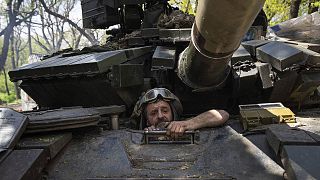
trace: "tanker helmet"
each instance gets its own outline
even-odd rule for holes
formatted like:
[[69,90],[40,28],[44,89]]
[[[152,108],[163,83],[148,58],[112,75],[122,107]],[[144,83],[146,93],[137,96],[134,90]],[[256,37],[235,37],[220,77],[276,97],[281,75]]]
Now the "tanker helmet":
[[[148,90],[146,93],[142,94],[136,104],[132,113],[131,118],[140,121],[139,124],[139,128],[142,129],[146,127],[146,114],[145,109],[147,105],[147,104],[156,102],[159,100],[163,100],[169,103],[170,106],[173,114],[173,120],[178,120],[180,115],[182,114],[182,109],[183,111],[182,105],[179,99],[172,93],[167,89],[165,88],[155,88]],[[134,123],[137,124],[139,123]]]

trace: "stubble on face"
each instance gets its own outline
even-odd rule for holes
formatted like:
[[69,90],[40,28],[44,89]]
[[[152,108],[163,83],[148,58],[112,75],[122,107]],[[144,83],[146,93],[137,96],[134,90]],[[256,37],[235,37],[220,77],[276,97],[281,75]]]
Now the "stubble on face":
[[156,127],[159,123],[164,122],[169,122],[173,120],[173,118],[172,111],[168,102],[162,100],[156,101],[158,102],[148,104],[146,108],[147,124],[147,126],[154,126]]

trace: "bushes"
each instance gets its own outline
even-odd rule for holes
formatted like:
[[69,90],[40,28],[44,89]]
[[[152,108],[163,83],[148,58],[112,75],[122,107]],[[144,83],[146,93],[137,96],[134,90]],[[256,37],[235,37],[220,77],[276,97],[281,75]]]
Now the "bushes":
[[0,104],[7,104],[12,103],[16,101],[15,93],[13,92],[10,93],[10,95],[7,95],[7,93],[4,93],[0,92]]
[[3,74],[1,71],[0,78],[0,104],[7,104],[12,103],[16,101],[15,91],[14,90],[14,84],[10,81],[8,79],[8,86],[10,94],[10,95],[7,94],[5,86],[5,79]]

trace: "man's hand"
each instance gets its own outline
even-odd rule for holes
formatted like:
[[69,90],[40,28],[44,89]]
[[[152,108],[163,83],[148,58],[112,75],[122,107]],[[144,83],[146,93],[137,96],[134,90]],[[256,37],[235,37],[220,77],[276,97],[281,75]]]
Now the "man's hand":
[[189,130],[188,127],[188,121],[173,121],[168,125],[167,130],[167,135],[171,137],[172,138],[176,139],[180,136],[182,136],[185,131],[188,130]]
[[226,111],[222,110],[216,110],[212,109],[212,110],[207,111],[197,116],[187,120],[183,121],[173,121],[169,122],[169,121],[158,123],[155,128],[155,126],[151,126],[144,129],[150,131],[158,129],[167,129],[166,135],[171,137],[172,138],[176,138],[183,135],[184,132],[188,130],[194,130],[203,128],[208,127],[214,127],[222,125],[228,120],[229,116],[229,115]]
[[152,125],[152,126],[144,128],[145,131],[152,131],[156,129],[156,127]]
[[157,127],[153,126],[153,125],[144,129],[146,131],[151,131],[159,129],[167,129],[167,131],[166,135],[172,138],[176,139],[180,136],[182,136],[185,131],[190,130],[190,122],[188,121],[173,121],[171,122],[163,122],[158,124]]
[[160,123],[155,126],[153,125],[149,127],[144,128],[145,131],[161,130],[163,130],[167,128],[170,123],[171,122],[162,122]]

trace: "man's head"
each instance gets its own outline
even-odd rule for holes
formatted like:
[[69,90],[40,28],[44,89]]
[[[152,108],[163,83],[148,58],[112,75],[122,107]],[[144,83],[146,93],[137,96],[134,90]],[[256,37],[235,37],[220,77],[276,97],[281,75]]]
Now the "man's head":
[[168,89],[162,88],[155,88],[149,90],[141,96],[136,104],[133,112],[131,116],[134,119],[138,120],[140,129],[144,129],[145,127],[153,125],[155,126],[161,122],[166,121],[170,121],[177,120],[182,113],[182,106],[178,98],[172,93]]
[[145,110],[145,114],[147,122],[147,126],[154,126],[156,127],[159,123],[164,122],[169,122],[173,120],[173,116],[171,108],[168,102],[160,99],[160,100],[157,101],[153,103],[148,103],[146,106]]

